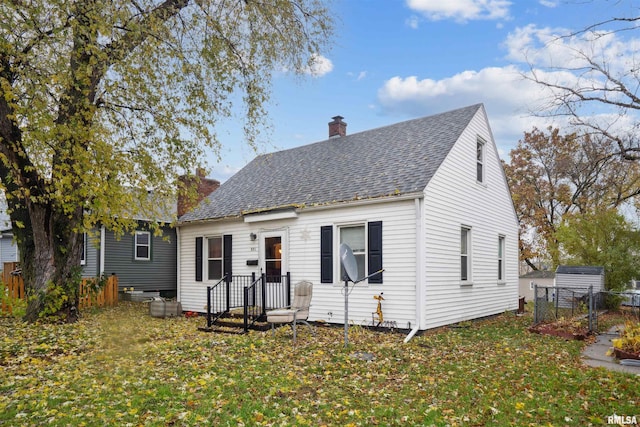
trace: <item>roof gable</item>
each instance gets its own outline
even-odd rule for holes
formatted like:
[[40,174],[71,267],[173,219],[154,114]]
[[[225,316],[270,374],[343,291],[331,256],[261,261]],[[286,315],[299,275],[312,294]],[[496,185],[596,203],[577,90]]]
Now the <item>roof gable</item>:
[[245,213],[262,211],[291,206],[311,206],[420,192],[424,189],[464,130],[483,104],[477,104],[468,107],[345,136],[333,138],[312,144],[257,157],[223,184],[193,210],[180,218],[182,222],[238,216]]

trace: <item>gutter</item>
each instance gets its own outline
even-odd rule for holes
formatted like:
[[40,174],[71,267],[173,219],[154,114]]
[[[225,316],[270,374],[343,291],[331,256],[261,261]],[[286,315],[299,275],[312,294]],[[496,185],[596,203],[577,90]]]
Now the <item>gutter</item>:
[[422,312],[422,296],[423,270],[423,244],[424,240],[423,221],[422,223],[424,209],[423,206],[423,193],[419,197],[415,197],[416,231],[416,292],[415,299],[416,321],[414,327],[404,339],[404,343],[408,343],[420,329],[421,316]]

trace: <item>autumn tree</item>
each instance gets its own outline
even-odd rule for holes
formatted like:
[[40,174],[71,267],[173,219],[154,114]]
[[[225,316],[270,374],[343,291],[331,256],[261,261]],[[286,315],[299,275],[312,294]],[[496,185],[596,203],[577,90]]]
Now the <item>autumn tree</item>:
[[525,133],[524,137],[510,153],[510,162],[504,165],[521,229],[521,259],[537,270],[532,258],[545,258],[554,266],[560,262],[561,257],[556,232],[563,218],[568,214],[588,214],[604,209],[616,208],[631,200],[640,193],[640,167],[637,162],[625,160],[617,155],[616,143],[598,136],[572,133],[563,135],[558,128],[548,128],[545,132],[538,129]]
[[75,269],[80,264],[82,233],[99,223],[119,233],[132,229],[131,209],[145,209],[151,216],[158,207],[148,202],[147,190],[153,189],[159,197],[173,197],[178,175],[199,165],[206,151],[219,152],[214,127],[220,118],[233,116],[233,100],[242,100],[245,137],[250,145],[265,122],[265,104],[269,97],[273,71],[305,72],[326,46],[332,31],[331,17],[320,0],[108,0],[11,0],[0,3],[0,176],[20,252],[23,276],[30,296],[26,319],[33,320],[44,312],[73,314],[77,301],[71,284]]
[[566,256],[565,262],[574,265],[584,265],[601,266],[605,268],[605,289],[623,291],[632,279],[639,277],[640,271],[640,260],[637,255],[640,251],[640,233],[616,208],[611,208],[582,213],[578,212],[565,215],[558,227],[556,236],[562,251]]

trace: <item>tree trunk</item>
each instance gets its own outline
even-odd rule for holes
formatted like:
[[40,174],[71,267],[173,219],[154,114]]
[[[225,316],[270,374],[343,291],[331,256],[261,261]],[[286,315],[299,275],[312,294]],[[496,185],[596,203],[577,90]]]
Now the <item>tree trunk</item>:
[[31,233],[23,231],[19,237],[22,271],[28,303],[25,320],[32,322],[43,316],[52,316],[67,322],[77,321],[78,309],[78,289],[80,278],[80,260],[82,248],[82,235],[73,231],[82,221],[82,210],[78,209],[68,216],[59,214],[48,204],[26,203],[31,225]]

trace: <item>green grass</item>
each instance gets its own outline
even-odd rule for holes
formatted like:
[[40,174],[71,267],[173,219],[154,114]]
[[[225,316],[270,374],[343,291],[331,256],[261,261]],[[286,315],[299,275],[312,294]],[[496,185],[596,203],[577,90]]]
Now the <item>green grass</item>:
[[[639,415],[640,397],[639,377],[584,366],[579,358],[583,343],[527,333],[532,318],[507,314],[462,328],[434,330],[403,344],[404,335],[373,332],[359,327],[350,328],[350,348],[343,348],[343,328],[318,327],[315,339],[304,326],[299,329],[297,346],[292,344],[290,328],[279,328],[274,338],[270,332],[255,332],[242,336],[210,334],[196,330],[205,323],[202,318],[151,319],[143,304],[122,303],[116,308],[86,312],[75,325],[27,325],[12,319],[0,319],[0,425],[21,426],[41,425],[256,426],[340,426],[399,425],[472,426],[605,425],[609,415]],[[368,362],[351,356],[358,351],[374,353],[375,360]]]

